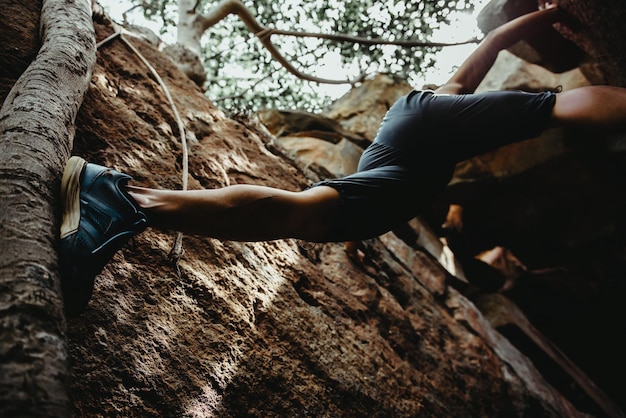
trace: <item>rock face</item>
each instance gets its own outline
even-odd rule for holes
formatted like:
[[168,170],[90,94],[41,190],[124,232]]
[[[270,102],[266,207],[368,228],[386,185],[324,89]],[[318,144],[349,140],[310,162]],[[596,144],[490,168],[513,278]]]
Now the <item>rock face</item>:
[[[626,370],[626,363],[623,358],[624,347],[616,336],[626,328],[624,310],[619,307],[625,291],[624,275],[626,267],[624,252],[625,164],[625,136],[593,132],[550,131],[539,138],[464,163],[458,169],[455,181],[447,191],[450,199],[465,202],[467,227],[464,237],[456,237],[456,243],[450,242],[459,258],[465,258],[498,244],[509,248],[527,267],[507,296],[519,306],[541,332],[547,335],[624,409],[617,376]],[[509,57],[505,66],[502,57],[496,70],[482,87],[538,89],[562,85],[565,90],[580,85],[603,83],[624,86],[624,30],[614,18],[626,14],[626,5],[622,2],[584,2],[562,0],[559,5],[570,15],[571,22],[557,28],[560,34],[585,52],[578,67],[568,67],[566,54],[541,55],[529,45],[519,45],[511,51],[528,61],[569,70],[554,74],[534,65],[497,75],[500,69],[519,65],[519,59]],[[535,7],[532,1],[492,1],[483,12],[483,16],[502,17],[494,8],[499,8],[509,18],[519,15],[524,7]],[[583,348],[581,338],[603,347],[598,351]],[[468,276],[474,275],[471,262],[462,262]]]
[[[69,388],[77,416],[205,416],[488,417],[504,416],[563,417],[619,415],[620,386],[611,384],[623,370],[619,332],[610,324],[624,325],[620,296],[623,292],[623,246],[615,245],[618,230],[589,231],[610,249],[602,259],[596,250],[576,269],[562,262],[567,243],[584,241],[577,233],[620,218],[599,215],[612,201],[618,211],[624,197],[608,185],[585,198],[603,198],[594,212],[587,201],[575,200],[581,179],[590,179],[582,188],[599,187],[586,164],[560,160],[564,139],[556,137],[546,149],[509,172],[499,156],[467,163],[433,212],[442,218],[449,202],[464,199],[470,212],[486,211],[490,203],[502,211],[467,219],[470,231],[499,232],[505,239],[496,241],[535,271],[520,278],[510,294],[492,294],[472,281],[494,273],[470,268],[473,252],[462,264],[440,240],[435,225],[416,218],[407,228],[361,244],[370,262],[362,269],[347,259],[341,244],[312,245],[292,240],[257,243],[224,242],[194,236],[183,237],[184,254],[177,261],[169,257],[176,234],[150,229],[121,251],[97,278],[93,300],[84,314],[67,322],[72,371]],[[387,107],[408,88],[380,76],[344,98],[316,124],[289,130],[292,140],[300,131],[349,155],[346,160],[299,153],[297,149],[312,149],[310,138],[304,147],[287,149],[278,131],[249,116],[226,117],[172,62],[146,41],[130,39],[164,79],[183,121],[189,148],[189,189],[208,188],[248,182],[297,190],[327,176],[351,169],[361,146],[372,138]],[[134,184],[160,188],[181,188],[182,165],[181,132],[163,90],[139,58],[118,39],[101,47],[91,86],[78,117],[74,154],[133,175]],[[565,210],[552,188],[536,186],[547,181],[566,185],[578,212],[567,212],[568,221],[544,230],[534,211]],[[574,363],[553,347],[550,332],[562,327],[557,345],[578,357]],[[98,41],[113,32],[106,19],[95,22]],[[583,354],[579,341],[595,340]],[[6,45],[14,37],[1,30]],[[580,222],[583,211],[594,223]],[[620,151],[620,140],[606,142]],[[480,190],[482,199],[466,199]],[[531,188],[544,199],[522,191]],[[590,280],[591,272],[605,273]],[[604,327],[590,319],[605,320]],[[590,381],[602,383],[599,391]]]

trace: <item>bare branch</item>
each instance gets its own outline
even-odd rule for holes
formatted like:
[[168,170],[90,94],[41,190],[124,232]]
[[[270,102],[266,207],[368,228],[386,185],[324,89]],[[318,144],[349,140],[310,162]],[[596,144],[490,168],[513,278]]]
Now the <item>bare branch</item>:
[[290,64],[280,52],[276,48],[270,40],[271,30],[261,25],[251,14],[244,4],[239,0],[222,0],[210,13],[201,17],[201,26],[203,31],[207,29],[231,14],[236,14],[246,25],[251,32],[256,35],[263,45],[270,53],[287,71],[304,80],[329,84],[354,84],[361,80],[362,76],[355,80],[335,80],[320,78],[303,73]]
[[390,45],[406,47],[441,47],[456,46],[479,42],[478,37],[461,42],[453,43],[427,42],[423,41],[401,40],[392,41],[379,38],[368,38],[337,34],[329,34],[305,32],[298,32],[276,29],[272,29],[271,34],[299,37],[304,37],[325,39],[337,41],[356,43],[362,45]]
[[128,23],[127,14],[140,7],[147,7],[143,4],[137,4],[124,11],[122,14],[122,15],[123,22],[126,26]]
[[365,73],[352,80],[333,80],[315,77],[301,72],[288,62],[272,43],[270,38],[274,34],[278,35],[300,37],[312,37],[337,41],[358,43],[364,45],[394,45],[406,47],[436,47],[460,45],[479,42],[475,39],[459,43],[437,43],[417,41],[394,41],[379,39],[373,39],[343,35],[334,35],[318,33],[287,31],[267,28],[260,24],[245,6],[241,0],[223,0],[207,14],[199,17],[200,26],[203,32],[229,15],[234,13],[244,22],[247,27],[261,42],[270,53],[287,71],[304,80],[328,84],[354,84],[364,79]]

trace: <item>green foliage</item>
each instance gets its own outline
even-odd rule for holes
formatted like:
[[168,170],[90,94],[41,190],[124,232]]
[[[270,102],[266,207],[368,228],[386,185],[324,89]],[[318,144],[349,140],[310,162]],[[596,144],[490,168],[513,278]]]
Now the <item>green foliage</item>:
[[[335,91],[346,90],[346,85],[331,87],[301,80],[289,73],[277,63],[237,17],[231,15],[204,33],[203,44],[205,51],[204,60],[208,78],[207,95],[227,110],[255,110],[266,107],[283,108],[296,108],[314,111],[322,109],[331,99],[320,91],[331,88]],[[434,30],[445,24],[450,13],[458,11],[472,12],[473,0],[388,0],[384,1],[364,0],[320,0],[300,1],[244,0],[245,5],[263,26],[282,30],[346,35],[393,40],[429,41]],[[273,35],[271,39],[281,53],[303,73],[330,79],[354,79],[362,74],[391,73],[401,79],[408,79],[409,75],[421,72],[433,64],[433,55],[439,48],[409,48],[393,46],[366,46],[345,42]],[[171,14],[175,7],[175,0],[143,0],[141,3],[146,17],[154,20],[157,16],[167,25],[172,25],[177,18]],[[217,1],[204,0],[199,3],[198,11],[204,13],[216,5]]]
[[163,33],[172,27],[176,27],[177,18],[176,14],[177,10],[177,0],[131,0],[131,2],[142,9],[145,18],[149,20],[162,22],[162,28],[161,33]]

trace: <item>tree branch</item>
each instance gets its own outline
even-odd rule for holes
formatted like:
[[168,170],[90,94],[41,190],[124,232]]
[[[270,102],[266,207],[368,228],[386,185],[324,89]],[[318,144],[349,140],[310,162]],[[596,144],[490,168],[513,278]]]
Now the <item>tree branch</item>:
[[478,43],[480,39],[474,38],[466,41],[454,43],[427,42],[423,41],[401,40],[392,41],[379,38],[368,38],[339,34],[330,34],[306,32],[298,32],[275,29],[271,29],[271,34],[299,37],[304,37],[325,39],[344,42],[350,42],[362,45],[390,45],[406,47],[438,47],[457,46],[472,43]]
[[334,80],[316,77],[303,73],[290,64],[274,45],[270,39],[273,34],[278,35],[300,37],[312,37],[344,42],[351,42],[363,45],[394,45],[406,47],[438,47],[460,45],[479,42],[475,39],[459,43],[438,43],[418,41],[393,41],[381,39],[374,39],[344,35],[336,35],[306,32],[299,32],[271,29],[260,24],[245,6],[241,0],[223,0],[207,14],[198,16],[198,28],[203,32],[231,14],[237,15],[270,53],[287,71],[304,80],[328,84],[354,84],[364,79],[365,73],[352,80]]

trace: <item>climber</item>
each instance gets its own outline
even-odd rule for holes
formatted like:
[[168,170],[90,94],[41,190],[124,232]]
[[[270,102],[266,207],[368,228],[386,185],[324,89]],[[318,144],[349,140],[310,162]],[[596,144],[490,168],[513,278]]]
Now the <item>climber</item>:
[[539,25],[550,25],[559,21],[563,12],[552,2],[534,12],[519,17],[490,32],[446,84],[433,91],[416,89],[397,101],[389,110],[374,141],[362,154],[357,173],[341,178],[321,181],[302,191],[289,191],[255,185],[236,185],[215,189],[182,191],[149,189],[127,184],[131,177],[111,169],[88,163],[76,155],[68,161],[62,181],[62,212],[60,253],[61,273],[66,309],[81,312],[91,297],[94,279],[119,248],[147,226],[227,240],[256,241],[292,238],[314,242],[343,242],[374,238],[413,218],[447,185],[457,162],[513,142],[535,137],[544,130],[557,125],[622,129],[626,123],[626,89],[604,86],[585,87],[558,93],[551,91],[531,93],[517,91],[473,93],[492,65],[500,51],[511,46]]

